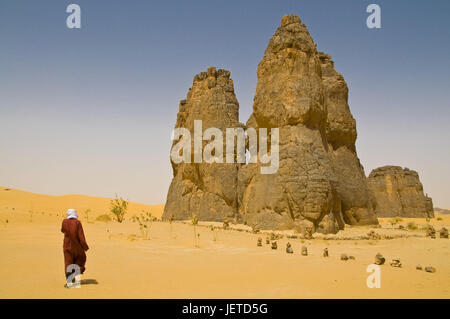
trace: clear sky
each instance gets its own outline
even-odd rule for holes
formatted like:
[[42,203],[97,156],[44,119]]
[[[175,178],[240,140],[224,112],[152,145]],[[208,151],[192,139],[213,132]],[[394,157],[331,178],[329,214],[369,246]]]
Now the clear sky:
[[[433,199],[436,207],[450,208],[450,23],[450,1],[378,1],[345,0],[318,1],[206,0],[178,1],[56,0],[50,1],[0,0],[0,185],[54,195],[76,193],[110,197],[117,193],[132,200],[147,203],[164,203],[172,175],[169,157],[171,131],[175,123],[179,100],[185,97],[194,75],[212,65],[230,70],[240,105],[240,119],[244,123],[250,114],[256,85],[256,70],[269,40],[285,14],[292,13],[299,15],[321,50],[332,56],[337,70],[342,73],[349,86],[349,105],[358,125],[357,151],[367,175],[373,168],[390,164],[418,170],[425,190]],[[366,6],[374,2],[381,6],[382,29],[366,28]],[[66,5],[78,3],[82,11],[80,30],[66,28]]]

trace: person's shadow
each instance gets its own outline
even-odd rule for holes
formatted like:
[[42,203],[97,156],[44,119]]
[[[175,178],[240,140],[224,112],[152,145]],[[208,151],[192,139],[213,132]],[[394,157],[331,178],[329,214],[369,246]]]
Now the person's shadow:
[[98,285],[98,281],[95,279],[82,279],[81,281],[81,285]]

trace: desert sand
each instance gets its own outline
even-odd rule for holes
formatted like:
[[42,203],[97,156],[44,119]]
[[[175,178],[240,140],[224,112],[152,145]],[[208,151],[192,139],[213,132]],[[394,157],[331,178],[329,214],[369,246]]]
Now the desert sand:
[[[284,237],[278,240],[278,250],[272,250],[265,243],[266,233],[252,234],[245,225],[231,225],[232,229],[223,230],[220,223],[201,222],[197,227],[200,238],[198,248],[194,244],[194,230],[189,221],[172,223],[156,221],[151,226],[149,239],[140,238],[138,225],[130,221],[133,214],[149,210],[157,217],[161,216],[163,205],[155,206],[131,203],[124,223],[95,221],[95,216],[109,213],[109,199],[89,197],[80,195],[60,196],[39,195],[1,187],[0,195],[0,298],[450,298],[450,239],[426,238],[423,228],[428,222],[420,218],[404,218],[395,226],[391,226],[391,218],[379,219],[381,227],[348,227],[334,236],[319,236],[311,241]],[[87,253],[87,266],[80,289],[65,289],[64,284],[61,223],[67,208],[78,209],[90,249]],[[386,259],[386,264],[381,266],[381,288],[367,288],[366,281],[368,275],[366,269],[379,251]],[[450,228],[450,215],[438,214],[429,223],[438,230],[443,226]],[[355,236],[367,234],[370,230],[396,238],[376,240],[354,240]],[[416,264],[436,267],[435,273],[416,270]],[[402,268],[391,267],[389,263],[394,256],[401,258]],[[398,225],[407,226],[411,221],[419,227],[415,230],[398,230]],[[340,253],[356,256],[354,260],[340,261]],[[292,245],[295,254],[285,254],[285,248],[288,240]],[[300,251],[303,244],[308,247],[309,256],[301,256]],[[88,208],[92,211],[88,222],[82,212]],[[322,258],[322,251],[327,246],[330,258]],[[263,247],[256,246],[258,237],[263,238]],[[215,241],[210,225],[217,226]],[[32,218],[29,210],[34,210]]]

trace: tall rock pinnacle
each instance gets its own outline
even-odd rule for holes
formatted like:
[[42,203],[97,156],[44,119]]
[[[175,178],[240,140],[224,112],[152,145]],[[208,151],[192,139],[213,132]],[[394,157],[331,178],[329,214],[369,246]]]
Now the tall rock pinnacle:
[[[236,216],[237,210],[237,200],[236,196],[238,164],[234,163],[195,163],[193,159],[195,151],[191,150],[192,158],[191,163],[172,163],[174,177],[170,186],[164,211],[163,219],[168,219],[172,215],[177,219],[188,219],[195,214],[201,220],[211,220],[220,221],[226,218],[232,218]],[[223,131],[227,128],[239,127],[239,105],[234,92],[233,82],[230,76],[230,72],[222,69],[217,70],[211,66],[207,72],[202,72],[195,76],[193,83],[187,95],[187,99],[180,102],[175,128],[188,128],[193,139],[194,136],[194,120],[202,120],[202,132],[209,128],[217,128]]]
[[242,167],[239,172],[239,211],[248,224],[256,224],[263,228],[295,228],[303,232],[308,228],[313,231],[328,232],[336,232],[347,224],[366,224],[377,223],[372,206],[365,176],[356,154],[355,144],[356,136],[356,126],[347,104],[348,88],[342,76],[335,71],[330,57],[318,52],[316,46],[307,29],[298,16],[289,15],[282,18],[281,25],[270,40],[263,59],[259,64],[257,73],[258,79],[252,115],[246,126],[253,127],[280,127],[280,167],[277,174],[262,176],[252,166]]

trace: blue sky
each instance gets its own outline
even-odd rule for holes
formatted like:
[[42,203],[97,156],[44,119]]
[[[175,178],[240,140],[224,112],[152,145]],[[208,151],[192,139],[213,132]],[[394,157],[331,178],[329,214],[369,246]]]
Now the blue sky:
[[[212,65],[230,70],[240,105],[240,119],[244,123],[250,114],[256,85],[256,70],[269,40],[284,14],[298,14],[318,45],[318,49],[332,55],[337,70],[342,73],[349,86],[349,104],[357,123],[358,134],[357,151],[368,175],[373,168],[387,164],[405,166],[418,171],[427,193],[432,196],[436,206],[450,208],[449,127],[450,117],[450,1],[361,1],[357,0],[325,1],[108,1],[57,0],[48,1],[0,0],[0,185],[49,194],[79,193],[109,197],[118,193],[132,200],[148,203],[164,203],[172,175],[169,159],[170,134],[176,119],[179,100],[185,97],[194,75]],[[82,29],[75,30],[66,28],[66,5],[78,3],[82,11]],[[375,2],[381,6],[382,29],[377,30],[366,28],[366,6]]]

